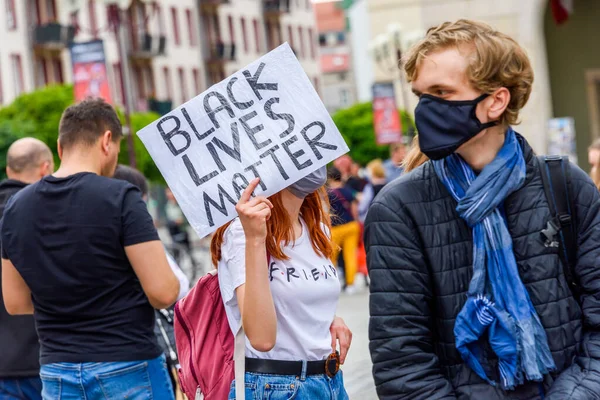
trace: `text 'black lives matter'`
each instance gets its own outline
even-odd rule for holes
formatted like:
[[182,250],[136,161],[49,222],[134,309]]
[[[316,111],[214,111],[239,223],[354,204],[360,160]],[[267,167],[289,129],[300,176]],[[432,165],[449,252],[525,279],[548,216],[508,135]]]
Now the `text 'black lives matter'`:
[[[274,110],[281,100],[277,95],[280,83],[276,82],[260,82],[261,73],[269,66],[262,61],[254,73],[246,70],[242,73],[255,98],[240,98],[235,95],[236,87],[245,83],[236,77],[230,78],[226,85],[226,95],[213,90],[205,94],[202,100],[202,110],[193,110],[181,107],[173,113],[162,118],[157,125],[158,131],[171,154],[184,164],[191,180],[196,187],[200,187],[226,171],[228,166],[225,160],[233,160],[241,172],[237,172],[233,175],[230,186],[216,185],[216,193],[208,193],[203,190],[201,195],[209,225],[214,227],[213,209],[228,217],[228,202],[234,206],[251,179],[261,178],[261,174],[277,170],[283,180],[289,180],[289,176],[282,163],[282,157],[288,157],[299,172],[313,165],[312,155],[317,161],[323,158],[322,150],[337,150],[337,146],[321,141],[326,132],[325,124],[320,121],[314,121],[301,128],[299,134],[295,132],[297,119],[292,114]],[[287,128],[278,134],[280,139],[286,139],[281,145],[277,144],[266,134],[264,125],[259,121],[264,112],[264,118],[274,121],[285,121]],[[211,160],[197,160],[186,153],[195,140],[205,146]],[[240,130],[245,135],[258,155],[259,161],[245,159]],[[199,129],[190,116],[190,111],[203,112],[212,125],[208,128]],[[196,165],[205,165],[210,161],[214,167],[200,177]],[[226,127],[220,123],[218,117],[223,113],[229,121]],[[303,141],[313,154],[307,154],[304,149],[292,147],[301,145]],[[259,185],[264,192],[268,189],[262,178]],[[267,99],[262,106],[257,103]],[[309,157],[301,162],[300,157]]]

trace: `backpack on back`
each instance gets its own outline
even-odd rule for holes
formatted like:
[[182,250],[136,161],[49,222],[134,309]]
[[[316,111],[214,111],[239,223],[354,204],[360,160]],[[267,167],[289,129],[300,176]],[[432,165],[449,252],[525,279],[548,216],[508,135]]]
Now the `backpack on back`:
[[545,193],[549,206],[552,219],[547,223],[547,227],[542,232],[546,247],[557,247],[559,251],[559,256],[562,262],[564,276],[575,299],[579,302],[580,292],[576,278],[574,274],[577,258],[577,230],[575,213],[574,196],[571,189],[570,172],[570,163],[567,156],[538,156],[537,158],[541,173]]
[[[178,373],[182,390],[190,400],[222,400],[228,398],[232,381],[235,377],[237,382],[244,381],[245,334],[241,327],[235,337],[232,333],[228,322],[219,286],[217,271],[214,270],[200,279],[187,295],[175,304],[175,319],[174,323],[176,342],[181,367]],[[244,385],[236,385],[236,400],[244,400]]]

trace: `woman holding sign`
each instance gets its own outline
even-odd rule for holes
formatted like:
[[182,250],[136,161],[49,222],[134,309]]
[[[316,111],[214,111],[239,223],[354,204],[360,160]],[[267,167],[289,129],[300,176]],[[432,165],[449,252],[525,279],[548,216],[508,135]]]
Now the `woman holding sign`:
[[[246,334],[246,362],[245,391],[247,399],[348,399],[339,365],[344,363],[351,340],[351,333],[342,320],[334,316],[341,288],[336,271],[329,260],[334,248],[330,236],[330,221],[326,209],[327,195],[323,188],[326,178],[326,169],[322,168],[269,198],[251,196],[259,183],[257,178],[246,188],[236,207],[239,217],[215,233],[211,248],[213,263],[218,266],[220,287],[229,323],[233,332],[237,332],[241,322]],[[235,381],[228,398],[235,399]]]

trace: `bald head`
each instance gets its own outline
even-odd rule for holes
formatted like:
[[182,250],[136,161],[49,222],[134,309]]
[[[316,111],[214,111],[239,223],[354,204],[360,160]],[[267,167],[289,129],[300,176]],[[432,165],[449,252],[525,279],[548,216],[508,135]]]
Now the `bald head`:
[[34,183],[43,177],[52,173],[54,168],[52,152],[46,144],[39,140],[34,138],[24,138],[14,142],[8,149],[6,171],[8,178],[21,181],[27,183]]

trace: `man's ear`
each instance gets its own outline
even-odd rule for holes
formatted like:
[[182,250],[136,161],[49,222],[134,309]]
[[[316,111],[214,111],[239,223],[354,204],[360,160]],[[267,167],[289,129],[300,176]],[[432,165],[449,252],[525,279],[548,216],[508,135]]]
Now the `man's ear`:
[[112,133],[110,130],[106,130],[108,131],[105,131],[101,139],[101,146],[104,153],[108,154],[110,149],[110,147],[112,144]]
[[62,160],[63,153],[63,149],[61,145],[60,140],[57,140],[57,151],[59,158],[60,159]]
[[54,172],[53,169],[53,162],[51,161],[46,161],[41,164],[41,165],[39,169],[39,177],[40,179],[46,176],[50,175]]
[[489,107],[487,112],[489,121],[495,121],[500,120],[506,109],[510,103],[511,97],[509,90],[505,87],[501,87],[494,92],[490,95],[491,103]]

